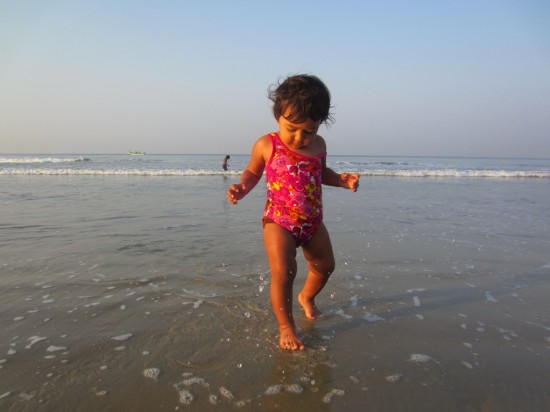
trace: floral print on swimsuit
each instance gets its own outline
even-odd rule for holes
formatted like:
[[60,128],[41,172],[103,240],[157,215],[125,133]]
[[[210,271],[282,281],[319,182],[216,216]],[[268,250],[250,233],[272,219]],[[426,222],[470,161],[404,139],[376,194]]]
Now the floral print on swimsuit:
[[269,135],[273,145],[273,152],[266,166],[267,200],[264,212],[264,219],[275,223],[291,232],[296,241],[297,246],[301,246],[312,238],[323,218],[322,207],[322,159],[327,156],[325,152],[312,157],[291,151],[281,140],[276,132]]

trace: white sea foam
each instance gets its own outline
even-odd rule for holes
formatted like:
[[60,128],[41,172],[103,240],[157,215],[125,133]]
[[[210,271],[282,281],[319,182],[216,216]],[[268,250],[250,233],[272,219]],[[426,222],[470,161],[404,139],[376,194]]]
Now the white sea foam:
[[124,341],[129,339],[134,335],[131,333],[127,333],[125,334],[119,335],[112,338],[110,339],[117,341]]
[[286,393],[300,394],[304,392],[304,388],[300,385],[296,384],[287,384],[289,385],[285,385],[284,389]]
[[206,382],[205,379],[198,377],[191,377],[188,379],[186,379],[182,381],[182,384],[186,386],[199,385],[203,385],[201,386],[208,387],[209,385],[210,384]]
[[143,375],[144,377],[152,379],[156,381],[158,378],[161,372],[159,368],[148,368],[143,371]]
[[345,395],[345,391],[340,389],[335,389],[337,388],[333,389],[324,396],[322,400],[325,403],[330,403],[335,395],[341,397]]
[[45,337],[33,336],[28,339],[31,342],[24,348],[29,349],[35,344],[43,340],[48,339]]
[[0,157],[0,164],[36,164],[59,163],[72,163],[76,162],[89,161],[90,159],[86,157],[81,156],[68,158],[54,157],[46,157],[31,156],[27,157]]
[[[76,159],[37,159],[3,159],[7,161],[0,163],[8,166],[0,168],[0,175],[44,175],[57,176],[62,175],[85,176],[149,176],[153,177],[188,176],[239,176],[244,170],[233,170],[226,172],[217,168],[143,168],[130,167],[126,165],[98,164],[94,167],[51,167],[49,163],[57,166],[63,163],[72,163],[86,161],[86,166],[92,166],[95,162],[87,162],[88,158]],[[550,178],[550,170],[542,169],[538,170],[502,169],[497,170],[487,169],[468,169],[411,167],[410,169],[359,168],[353,171],[363,176],[419,178],[495,178],[499,179],[524,178]]]
[[468,362],[464,361],[462,361],[462,364],[469,369],[474,369],[473,365]]
[[395,373],[397,374],[388,375],[385,379],[389,382],[397,382],[403,375],[399,373]]
[[46,350],[46,351],[51,352],[53,352],[65,350],[67,349],[67,347],[59,346],[50,345]]
[[163,169],[159,170],[153,169],[95,169],[88,168],[86,169],[66,168],[21,168],[13,167],[0,169],[0,175],[30,175],[53,176],[139,176],[162,177],[209,176],[232,175],[240,175],[238,171],[227,172],[223,172],[213,169]]
[[244,400],[240,400],[235,403],[235,405],[237,408],[241,408],[245,406],[247,404],[251,402],[251,400],[250,399],[246,399]]
[[194,398],[192,394],[188,390],[184,389],[180,389],[182,390],[179,390],[179,399],[180,403],[187,405],[190,405],[192,402]]
[[222,387],[219,388],[219,391],[222,396],[227,399],[230,400],[234,399],[234,396],[232,392],[228,389],[222,386]]
[[425,178],[510,178],[550,178],[550,172],[545,170],[535,170],[531,171],[517,170],[471,170],[449,169],[424,169],[402,170],[395,170],[375,169],[358,173],[363,176],[394,177]]
[[417,354],[411,354],[409,358],[409,361],[416,363],[425,363],[430,361],[434,359],[428,355],[422,354],[415,353]]
[[268,387],[264,393],[267,395],[273,395],[281,393],[284,391],[284,386],[280,384],[276,384],[278,385],[273,385]]
[[[197,292],[185,289],[186,288],[182,288],[182,291],[186,293],[188,295],[190,295],[194,297],[205,298],[213,298],[218,296],[218,294],[216,292],[204,293]],[[202,303],[200,299],[199,301],[196,301]]]

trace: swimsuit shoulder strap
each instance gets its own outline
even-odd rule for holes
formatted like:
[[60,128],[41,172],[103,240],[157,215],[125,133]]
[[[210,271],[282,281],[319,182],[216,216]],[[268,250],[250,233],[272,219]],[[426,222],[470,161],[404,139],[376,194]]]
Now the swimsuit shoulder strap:
[[266,167],[269,167],[272,162],[273,159],[277,148],[281,146],[281,142],[279,137],[277,133],[273,132],[272,132],[268,134],[272,144],[272,151],[268,161],[267,160]]

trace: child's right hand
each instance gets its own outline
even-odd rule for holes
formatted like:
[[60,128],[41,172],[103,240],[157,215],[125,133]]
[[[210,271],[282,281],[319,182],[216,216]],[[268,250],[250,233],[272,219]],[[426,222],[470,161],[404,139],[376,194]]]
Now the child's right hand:
[[234,204],[237,204],[239,199],[240,201],[247,193],[247,192],[243,184],[232,184],[227,192],[227,196],[230,202]]

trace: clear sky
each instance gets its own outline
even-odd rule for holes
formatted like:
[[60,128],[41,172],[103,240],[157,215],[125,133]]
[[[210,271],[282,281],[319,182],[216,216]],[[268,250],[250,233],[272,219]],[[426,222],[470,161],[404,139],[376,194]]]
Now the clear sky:
[[308,73],[319,75],[331,90],[336,122],[330,129],[321,127],[330,154],[538,157],[550,157],[550,2],[545,0],[436,0],[430,1],[220,0],[186,1],[96,0],[92,1],[0,0],[0,153],[124,153],[129,150],[142,150],[151,153],[178,153],[247,154],[257,137],[277,128],[266,96],[268,86],[287,74]]

